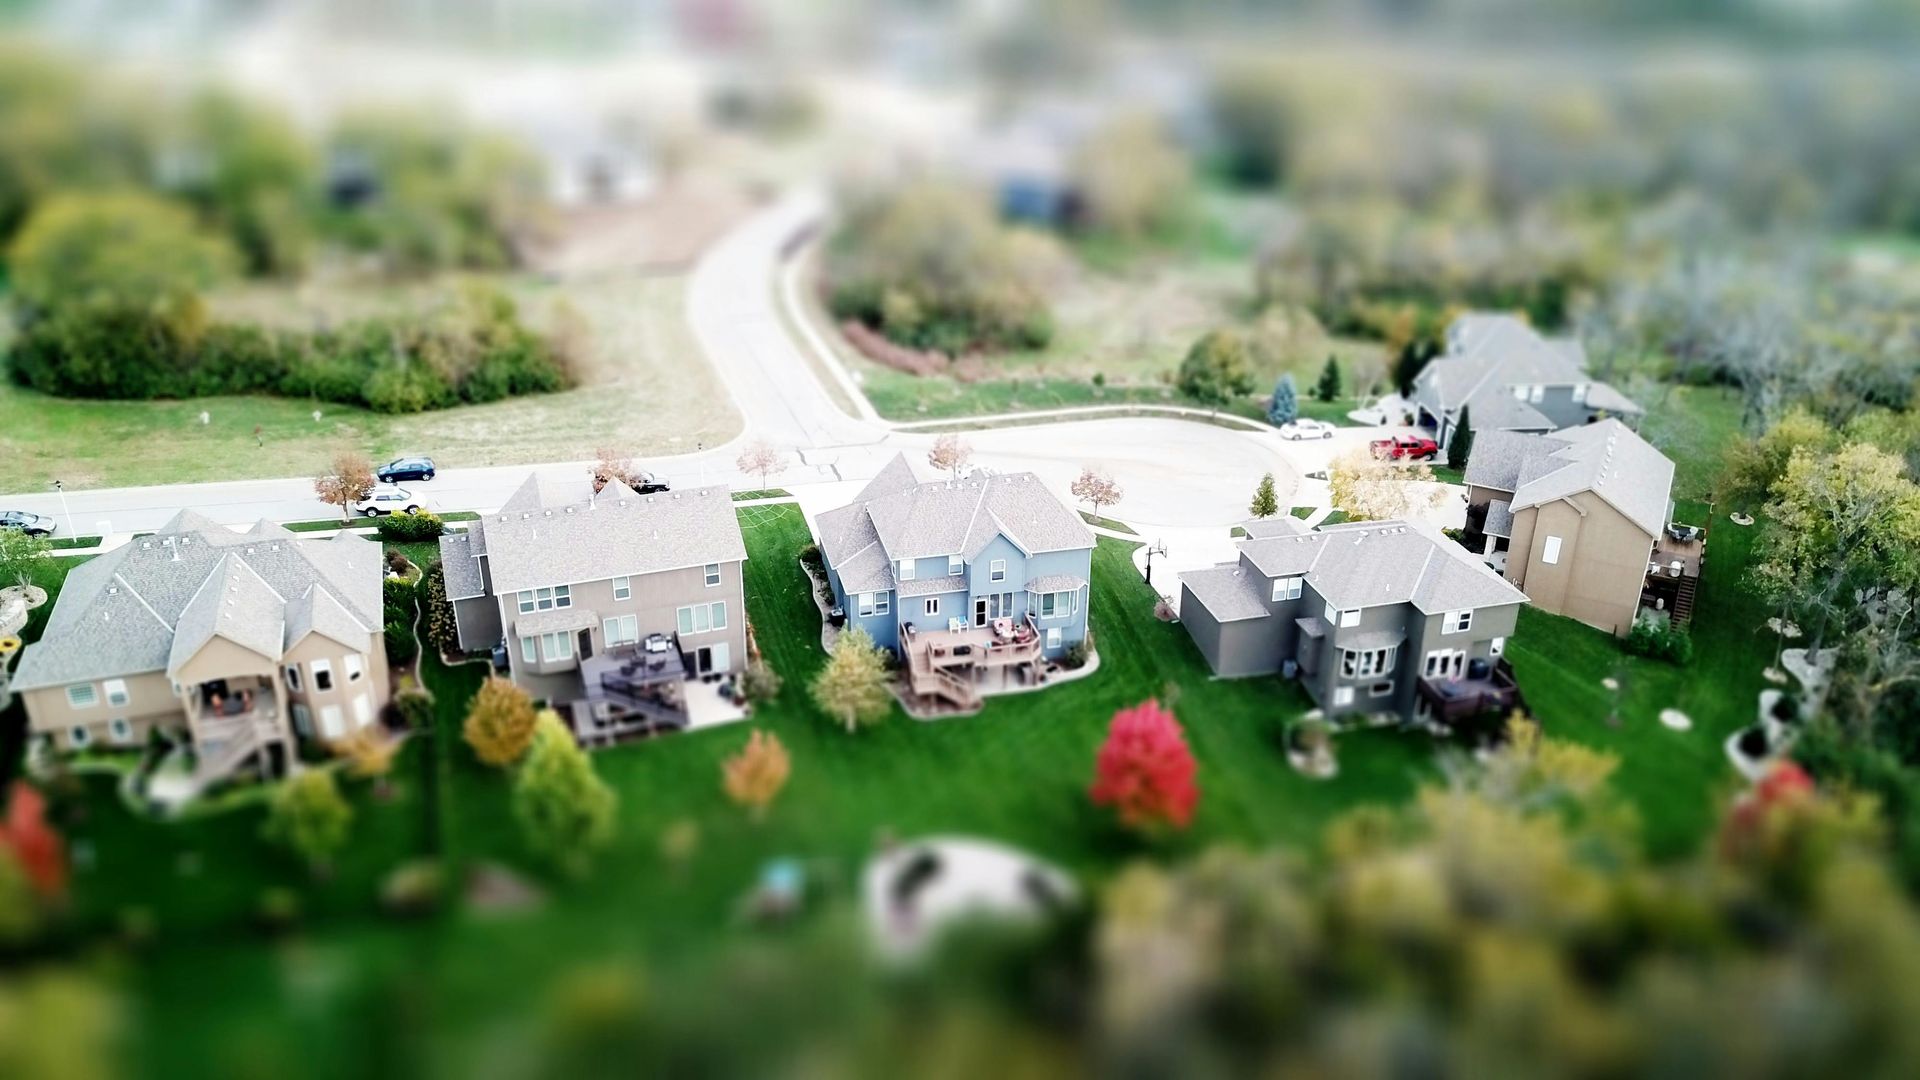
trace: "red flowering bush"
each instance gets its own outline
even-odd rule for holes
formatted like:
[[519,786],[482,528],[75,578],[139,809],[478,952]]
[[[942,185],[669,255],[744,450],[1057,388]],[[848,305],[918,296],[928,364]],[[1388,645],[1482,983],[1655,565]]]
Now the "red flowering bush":
[[45,797],[25,782],[15,781],[10,790],[4,822],[0,822],[0,857],[9,858],[17,865],[40,898],[48,902],[56,901],[64,895],[67,877],[63,840],[45,820]]
[[1195,782],[1196,764],[1176,717],[1156,700],[1116,712],[1096,760],[1096,776],[1089,795],[1096,805],[1116,807],[1121,823],[1131,829],[1151,831],[1163,828],[1184,828],[1189,824],[1200,793]]

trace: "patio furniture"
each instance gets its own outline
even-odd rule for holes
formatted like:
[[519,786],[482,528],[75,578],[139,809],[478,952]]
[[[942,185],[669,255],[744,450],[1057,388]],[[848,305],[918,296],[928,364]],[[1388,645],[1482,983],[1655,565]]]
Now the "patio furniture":
[[992,620],[991,626],[996,639],[1007,640],[1013,636],[1015,629],[1014,620],[1010,617],[1002,617]]

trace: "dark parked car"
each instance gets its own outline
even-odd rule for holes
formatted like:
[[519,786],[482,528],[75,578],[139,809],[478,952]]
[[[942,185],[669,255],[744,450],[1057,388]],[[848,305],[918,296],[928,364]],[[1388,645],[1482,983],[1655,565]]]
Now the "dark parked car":
[[50,536],[56,529],[56,521],[52,517],[24,511],[0,511],[0,529],[17,529],[34,536]]
[[406,457],[394,461],[376,470],[376,476],[380,481],[391,484],[400,481],[428,481],[434,478],[436,470],[433,460],[427,457]]

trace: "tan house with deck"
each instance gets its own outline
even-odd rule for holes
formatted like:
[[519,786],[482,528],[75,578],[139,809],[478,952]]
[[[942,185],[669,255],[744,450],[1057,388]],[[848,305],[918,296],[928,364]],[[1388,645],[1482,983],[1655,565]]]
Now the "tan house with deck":
[[303,537],[264,520],[242,534],[184,510],[159,531],[80,564],[69,574],[41,640],[25,649],[12,686],[25,702],[31,734],[61,751],[143,745],[154,731],[188,742],[195,754],[194,779],[203,785],[248,765],[271,777],[295,766],[295,737],[335,742],[376,721],[389,698],[389,679],[380,627],[383,568],[380,545],[345,530],[327,538]]
[[[1476,436],[1465,478],[1469,487],[1468,543],[1525,593],[1535,606],[1624,637],[1638,617],[1644,594],[1682,626],[1690,615],[1699,565],[1697,537],[1670,523],[1673,463],[1620,421],[1611,419],[1542,436],[1490,430]],[[1672,590],[1661,589],[1662,578],[1670,579]]]

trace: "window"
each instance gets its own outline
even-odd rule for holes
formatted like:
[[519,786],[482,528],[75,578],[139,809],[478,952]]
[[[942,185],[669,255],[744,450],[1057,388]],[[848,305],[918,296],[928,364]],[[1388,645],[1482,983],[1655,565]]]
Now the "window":
[[927,598],[924,604],[924,615],[929,616],[937,616],[940,612],[940,606],[938,598]]
[[323,706],[320,712],[320,737],[329,740],[341,738],[345,734],[344,730],[342,709],[337,705]]
[[915,561],[910,559],[903,559],[898,562],[898,579],[902,581],[914,580],[915,575]]
[[1423,671],[1425,677],[1459,677],[1464,667],[1465,652],[1460,650],[1441,649],[1429,652],[1425,657]]
[[1573,387],[1572,394],[1572,401],[1577,404],[1585,404],[1589,391],[1589,384],[1577,384]]
[[990,581],[995,582],[1001,582],[1006,580],[1007,574],[1007,565],[1005,559],[995,559],[990,562]]
[[128,703],[129,697],[124,680],[110,679],[102,683],[108,706],[121,707]]
[[1397,658],[1397,645],[1383,649],[1365,650],[1342,650],[1342,675],[1347,678],[1363,678],[1378,675],[1391,671]]
[[89,729],[82,726],[73,726],[69,732],[69,742],[73,748],[83,748],[89,745],[92,737]]
[[363,657],[356,653],[347,655],[344,660],[344,668],[348,683],[359,681],[363,674]]
[[531,636],[521,638],[521,654],[524,661],[531,663],[538,661],[537,648],[537,639]]
[[613,599],[618,600],[627,600],[631,598],[630,576],[620,576],[612,579]]
[[1369,691],[1369,696],[1376,698],[1383,697],[1392,693],[1393,687],[1392,681],[1381,681],[1370,684]]
[[112,741],[118,743],[125,743],[131,741],[133,732],[130,723],[124,718],[115,718],[109,721],[109,736]]
[[300,692],[302,688],[302,681],[299,666],[295,664],[286,666],[284,670],[284,676],[286,684],[289,690],[295,692]]
[[548,662],[570,659],[572,656],[572,632],[554,632],[541,635],[541,654]]
[[1517,384],[1512,387],[1513,396],[1517,399],[1523,401],[1527,398],[1528,389],[1525,384]]
[[1040,614],[1041,618],[1065,617],[1073,614],[1077,608],[1077,590],[1069,591],[1048,592],[1040,594]]
[[637,615],[626,615],[603,620],[603,641],[606,647],[638,643]]
[[890,593],[886,592],[876,593],[875,600],[874,614],[883,615],[890,613]]
[[373,711],[370,696],[364,693],[355,696],[353,704],[354,721],[357,727],[364,727],[373,720]]
[[719,563],[705,564],[705,585],[709,587],[718,586],[721,582],[721,569]]
[[[727,625],[725,601],[679,607],[676,612],[676,623],[678,631],[683,635],[725,629]],[[860,594],[860,611],[861,615],[883,614],[887,611],[886,602],[888,593],[874,594]]]
[[1440,616],[1440,632],[1444,634],[1458,634],[1473,629],[1473,611],[1450,611]]
[[[874,593],[860,593],[857,598],[859,616],[866,617],[874,614]],[[690,617],[682,613],[683,626],[690,627]],[[690,609],[683,608],[679,610],[684,613]]]
[[1339,612],[1339,626],[1346,627],[1359,625],[1361,618],[1361,609],[1345,609]]
[[1273,583],[1272,598],[1273,602],[1279,602],[1297,599],[1302,595],[1303,577],[1299,576],[1289,576],[1275,579]]
[[94,684],[87,683],[67,687],[67,697],[71,707],[77,709],[91,708],[98,703],[98,695]]
[[324,692],[333,689],[333,681],[330,663],[327,659],[319,659],[311,662],[310,667],[310,673],[316,691]]
[[1354,689],[1350,686],[1339,686],[1334,689],[1332,699],[1334,707],[1340,707],[1352,704],[1354,696]]
[[1061,644],[1062,638],[1061,630],[1057,627],[1047,629],[1046,642],[1046,648],[1050,650],[1059,648]]
[[1549,565],[1553,565],[1558,563],[1561,551],[1562,541],[1561,537],[1549,535],[1545,539],[1542,551],[1542,562]]
[[1326,604],[1324,615],[1326,621],[1331,625],[1338,626],[1339,616],[1339,610],[1330,602]]
[[1498,658],[1502,656],[1504,652],[1505,636],[1497,636],[1492,638],[1489,644],[1489,653],[1491,657]]
[[964,563],[962,557],[958,555],[953,555],[948,557],[948,576],[958,576],[964,573]]
[[569,584],[522,591],[518,593],[518,612],[523,613],[551,610],[557,608],[569,608],[571,604]]

